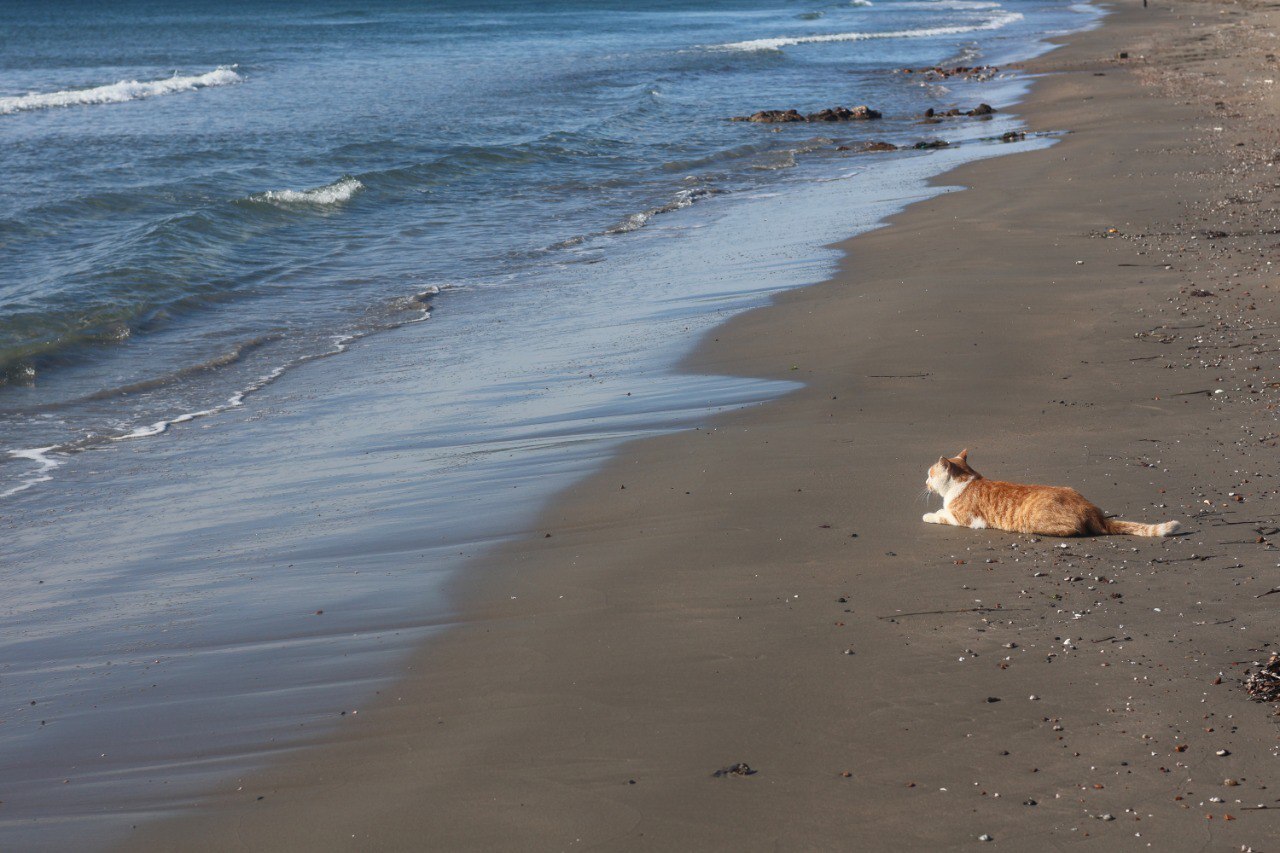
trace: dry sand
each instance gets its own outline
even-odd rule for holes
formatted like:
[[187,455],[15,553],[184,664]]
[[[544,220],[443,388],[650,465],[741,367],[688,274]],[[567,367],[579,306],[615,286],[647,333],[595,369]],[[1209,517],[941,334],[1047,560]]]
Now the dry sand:
[[[1277,255],[1276,86],[1268,6],[1128,1],[1102,26],[1034,64],[1045,75],[1021,111],[1035,131],[1069,131],[1056,146],[965,166],[943,180],[972,188],[914,205],[885,228],[850,241],[842,273],[717,329],[687,369],[804,380],[807,388],[778,402],[724,416],[706,428],[634,444],[544,515],[544,536],[503,549],[467,575],[461,625],[410,661],[403,684],[345,719],[339,737],[213,795],[192,814],[139,827],[129,849],[937,849],[993,843],[1011,849],[1274,849],[1280,836],[1280,788],[1274,708],[1248,701],[1239,680],[1277,636],[1277,512],[1274,466],[1280,284],[1267,261]],[[987,476],[1074,485],[1111,512],[1139,521],[1183,520],[1190,534],[1176,539],[1049,539],[921,524],[925,467],[964,446]],[[715,779],[712,772],[738,761],[756,772]]]

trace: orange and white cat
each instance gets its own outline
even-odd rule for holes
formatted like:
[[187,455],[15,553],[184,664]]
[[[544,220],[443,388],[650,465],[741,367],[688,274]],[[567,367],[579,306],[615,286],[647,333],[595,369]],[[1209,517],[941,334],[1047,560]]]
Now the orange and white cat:
[[928,471],[926,487],[943,498],[943,509],[923,515],[924,522],[968,527],[978,529],[990,527],[1007,531],[1055,536],[1073,536],[1119,534],[1154,537],[1168,536],[1180,529],[1179,521],[1170,521],[1159,524],[1145,524],[1104,517],[1104,512],[1072,488],[1019,484],[988,480],[967,464],[968,450],[963,450],[956,458],[941,457]]

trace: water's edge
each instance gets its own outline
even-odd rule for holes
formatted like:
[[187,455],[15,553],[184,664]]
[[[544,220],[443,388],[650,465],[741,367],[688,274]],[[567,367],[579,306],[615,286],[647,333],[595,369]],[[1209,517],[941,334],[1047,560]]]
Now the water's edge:
[[[427,470],[442,457],[415,439],[408,423],[400,431],[338,430],[332,434],[366,440],[369,454],[386,453],[399,457],[394,463],[381,463],[371,479],[369,468],[339,468],[337,479],[329,478],[330,487],[376,480],[389,488],[379,489],[364,485],[365,494],[377,494],[382,504],[366,507],[371,520],[378,514],[377,526],[390,532],[399,527],[411,527],[416,513],[430,513],[440,526],[467,533],[421,541],[411,537],[390,543],[371,556],[360,549],[361,541],[349,541],[335,553],[327,549],[322,524],[316,541],[317,526],[282,531],[278,540],[259,552],[243,548],[214,562],[220,571],[234,573],[236,560],[249,565],[291,560],[290,569],[312,559],[323,582],[318,586],[333,585],[338,600],[350,604],[374,594],[349,577],[336,578],[343,563],[364,560],[358,573],[383,572],[419,598],[424,598],[422,576],[406,573],[400,565],[408,553],[433,557],[431,586],[435,589],[433,606],[412,620],[393,619],[389,628],[382,606],[350,617],[326,620],[325,631],[300,644],[313,647],[298,654],[298,641],[312,631],[301,617],[335,616],[341,609],[300,607],[298,624],[265,626],[274,620],[269,612],[243,614],[249,622],[261,617],[264,633],[252,650],[244,649],[244,637],[226,636],[227,649],[240,655],[237,670],[270,673],[281,650],[290,649],[294,662],[307,666],[330,656],[335,648],[359,660],[358,666],[348,666],[336,690],[329,690],[320,709],[306,694],[332,687],[333,672],[283,692],[274,687],[262,701],[262,711],[246,714],[253,723],[236,739],[217,741],[194,774],[189,759],[169,764],[179,783],[167,787],[164,803],[193,802],[215,779],[241,772],[262,760],[262,751],[254,737],[281,729],[282,706],[312,709],[303,715],[311,729],[276,750],[325,742],[339,725],[327,708],[354,705],[396,676],[369,676],[369,671],[394,672],[395,664],[450,624],[450,615],[474,581],[462,568],[466,563],[532,531],[528,528],[564,491],[589,476],[627,441],[702,423],[724,409],[767,402],[788,391],[793,384],[739,378],[699,376],[685,373],[680,365],[689,365],[699,342],[729,316],[767,306],[772,294],[829,280],[844,257],[838,246],[854,236],[883,225],[885,219],[924,199],[956,189],[945,185],[945,175],[958,165],[991,156],[1053,144],[1051,138],[1040,138],[1004,148],[977,142],[906,161],[895,181],[885,182],[883,174],[869,175],[859,182],[856,176],[787,189],[786,197],[746,199],[716,214],[703,242],[715,242],[714,231],[737,234],[736,242],[750,245],[752,234],[775,238],[768,252],[739,254],[729,269],[749,272],[778,265],[775,222],[788,216],[787,207],[823,211],[819,219],[838,212],[845,217],[840,227],[810,228],[781,254],[791,267],[763,284],[728,294],[722,284],[662,306],[671,313],[662,328],[684,327],[679,335],[667,335],[669,351],[657,369],[650,363],[636,375],[575,377],[570,416],[553,414],[537,389],[523,385],[507,391],[521,401],[508,425],[472,425],[483,437],[469,436],[477,455],[503,459],[487,473],[491,477],[508,477],[525,490],[520,510],[507,518],[504,531],[477,529],[473,517],[496,508],[495,500],[464,491],[462,505],[446,509],[438,495],[424,502],[420,494],[405,505],[402,501],[413,487],[412,479],[401,476],[405,470]],[[219,436],[182,436],[193,440],[154,449],[171,469],[191,471],[199,467],[200,458],[235,458],[241,444],[269,448],[269,454],[289,445],[289,431],[314,427],[309,423],[290,423],[310,398],[350,384],[337,401],[358,401],[355,411],[390,413],[397,405],[397,392],[375,395],[372,400],[359,385],[362,373],[352,361],[332,360],[321,370],[310,368],[291,373],[289,381],[275,384],[271,394],[260,397],[262,409],[268,410],[285,425],[284,435],[268,438],[273,432],[262,412],[232,412],[236,422],[227,421]],[[90,799],[67,817],[54,810],[45,812],[44,830],[61,828],[70,837],[79,837],[89,829],[100,844],[102,819],[95,806],[106,801]],[[377,349],[416,352],[424,329],[404,327],[379,337]],[[372,341],[341,341],[339,347],[357,349],[395,374],[409,369],[412,361],[384,352],[377,355]],[[122,824],[159,816],[151,793],[130,799],[131,807],[111,815]],[[135,471],[129,491],[157,511],[175,492],[164,488],[152,496],[145,471]],[[282,478],[287,490],[312,501],[318,478],[293,470],[294,479]],[[12,833],[15,840],[34,840],[13,817],[0,820],[0,838]],[[207,491],[235,490],[245,486],[230,476],[204,484]],[[184,663],[195,673],[202,663],[197,655],[175,656],[168,661],[178,668]],[[119,767],[99,781],[100,789],[110,801],[113,780],[119,782]],[[628,398],[646,400],[643,406],[623,409],[615,399],[624,392]],[[100,531],[110,515],[85,521],[87,531]],[[46,774],[38,773],[33,794],[38,796],[43,783],[61,783]],[[228,524],[247,524],[246,536],[254,534],[256,519],[231,519]],[[60,544],[69,554],[87,546],[84,539]],[[849,198],[858,198],[860,208],[854,222],[849,221]],[[1030,81],[1021,79],[1016,101],[1026,99]],[[172,540],[152,534],[152,544],[163,550]],[[103,731],[102,721],[86,722],[86,732]],[[638,351],[652,342],[652,334],[631,344]],[[118,567],[122,556],[116,553],[102,563]],[[172,745],[160,732],[160,753]],[[89,486],[89,491],[110,491],[104,483]],[[722,269],[729,261],[720,256],[711,261]],[[156,435],[166,432],[172,421],[154,431]],[[334,506],[318,500],[322,513]],[[382,585],[377,595],[395,595]],[[54,836],[39,831],[42,844]],[[241,410],[243,399],[226,408]],[[27,539],[27,548],[45,548]],[[684,262],[676,261],[674,269],[687,268]],[[706,301],[718,304],[714,310],[707,310]],[[420,467],[407,458],[417,454]],[[742,278],[750,281],[761,276],[748,274]],[[174,729],[173,738],[181,739],[181,731]],[[285,588],[297,583],[282,579]],[[174,649],[186,642],[180,636]],[[161,666],[162,654],[153,666]]]

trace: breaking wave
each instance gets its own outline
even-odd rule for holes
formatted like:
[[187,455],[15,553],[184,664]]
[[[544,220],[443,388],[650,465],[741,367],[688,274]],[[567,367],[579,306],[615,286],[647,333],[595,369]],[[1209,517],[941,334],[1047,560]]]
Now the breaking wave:
[[170,77],[151,81],[128,80],[92,88],[30,94],[0,98],[0,115],[59,107],[119,103],[163,95],[192,91],[203,88],[240,83],[245,79],[234,70],[236,66],[224,66],[200,75]]
[[[264,372],[225,399],[206,408],[185,412],[134,426],[113,434],[93,433],[55,445],[36,448],[15,448],[0,456],[0,463],[29,463],[32,467],[16,477],[16,483],[5,489],[0,482],[0,499],[9,497],[52,479],[52,472],[73,455],[101,445],[153,437],[167,432],[170,427],[213,416],[244,406],[246,398],[263,390],[292,369],[305,364],[345,353],[352,343],[377,333],[430,319],[434,308],[434,299],[445,290],[453,290],[453,286],[431,286],[411,296],[395,300],[391,306],[398,311],[413,311],[415,316],[405,319],[398,319],[376,326],[330,336],[328,349],[295,357]],[[235,363],[246,353],[280,337],[273,335],[248,341],[209,361],[153,382],[126,386],[83,399],[101,399],[150,389],[198,371],[208,371]]]
[[624,234],[640,229],[656,216],[686,208],[703,199],[718,194],[723,191],[708,187],[698,187],[678,191],[673,200],[664,205],[644,211],[632,214],[616,225],[605,230],[604,234]]
[[251,197],[255,201],[283,204],[331,205],[344,203],[365,187],[357,178],[345,176],[339,180],[324,186],[303,190],[273,190]]
[[980,23],[884,32],[853,32],[758,39],[712,46],[716,49],[752,51],[776,50],[795,45],[887,39],[927,38],[999,29],[1023,19],[1023,14],[1014,12],[1004,12]]

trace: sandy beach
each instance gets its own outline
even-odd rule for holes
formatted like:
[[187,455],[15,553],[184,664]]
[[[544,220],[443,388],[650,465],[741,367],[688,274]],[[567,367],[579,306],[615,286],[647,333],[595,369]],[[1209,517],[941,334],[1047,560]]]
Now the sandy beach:
[[[887,226],[846,243],[840,275],[734,319],[701,342],[686,371],[803,381],[803,390],[676,434],[634,443],[544,513],[533,537],[495,549],[457,587],[460,620],[404,665],[402,680],[344,718],[336,736],[222,788],[190,811],[138,825],[125,849],[776,849],[941,850],[982,844],[1017,849],[1267,850],[1280,832],[1275,708],[1249,701],[1240,680],[1274,645],[1277,602],[1274,408],[1277,402],[1275,244],[1275,12],[1247,3],[1131,2],[1028,69],[1041,75],[1020,111],[1031,131],[1060,134],[1055,146],[963,166],[939,183],[964,188],[909,207]],[[1174,539],[1052,539],[921,524],[925,468],[966,446],[976,469],[993,478],[1073,485],[1110,512],[1137,521],[1182,520],[1188,534]],[[751,773],[714,774],[742,762]]]

